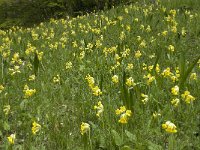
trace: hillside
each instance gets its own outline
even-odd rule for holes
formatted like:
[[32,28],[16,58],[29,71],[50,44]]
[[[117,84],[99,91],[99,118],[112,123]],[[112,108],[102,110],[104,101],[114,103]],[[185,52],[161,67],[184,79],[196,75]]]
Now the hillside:
[[197,5],[193,4],[187,6],[170,3],[155,2],[144,5],[144,3],[136,3],[125,6],[120,6],[107,11],[101,12],[60,20],[52,19],[32,28],[14,27],[8,30],[0,30],[0,113],[0,148],[5,149],[44,150],[42,149],[75,150],[89,149],[94,150],[100,149],[109,150],[114,149],[118,150],[167,149],[171,150],[178,149],[200,149],[200,103],[199,99],[200,83],[200,25],[200,10]]

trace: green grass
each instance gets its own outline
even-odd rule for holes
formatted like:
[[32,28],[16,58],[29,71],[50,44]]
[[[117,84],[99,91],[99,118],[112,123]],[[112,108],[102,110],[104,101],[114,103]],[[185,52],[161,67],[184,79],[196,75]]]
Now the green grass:
[[[86,149],[125,150],[134,149],[143,150],[167,149],[171,150],[194,149],[200,149],[200,117],[200,104],[199,100],[200,82],[200,25],[200,11],[198,7],[198,1],[187,1],[163,2],[156,4],[149,4],[137,3],[127,6],[122,6],[106,11],[66,20],[52,20],[46,23],[42,23],[34,28],[23,28],[15,27],[6,31],[0,31],[0,106],[0,149],[29,149],[33,150],[54,149],[73,149],[77,150]],[[120,116],[115,111],[123,106],[132,111],[125,125],[119,122]],[[177,133],[170,133],[161,127],[167,121],[171,121],[176,127]],[[100,100],[105,108],[98,118],[94,107]],[[90,130],[82,135],[80,128],[82,122],[90,124]],[[16,136],[13,144],[7,139],[12,133]],[[135,83],[128,87],[127,80],[131,76]],[[118,75],[118,84],[111,81],[114,75]],[[180,90],[173,94],[171,89],[177,85]],[[90,80],[89,85],[86,79],[88,75],[94,78],[94,83]],[[190,91],[189,96],[184,97],[184,91]],[[180,102],[176,105],[170,102],[174,99]],[[33,127],[34,120],[38,125],[35,130]],[[35,80],[30,80],[30,75],[35,75]],[[137,58],[135,54],[140,51],[141,56]],[[24,89],[25,84],[32,90]],[[98,88],[103,94],[97,93]],[[98,85],[97,91],[93,88]],[[32,129],[37,132],[34,135]]]

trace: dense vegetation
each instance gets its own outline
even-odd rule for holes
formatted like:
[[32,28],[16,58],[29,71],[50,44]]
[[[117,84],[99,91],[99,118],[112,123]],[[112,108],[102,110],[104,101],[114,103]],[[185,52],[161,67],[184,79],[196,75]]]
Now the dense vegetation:
[[164,1],[152,3],[136,3],[125,6],[120,6],[106,11],[102,11],[72,18],[52,19],[48,22],[43,22],[32,28],[13,27],[7,30],[0,30],[0,145],[0,149],[46,150],[44,149],[72,150],[133,150],[160,150],[164,149],[175,150],[200,150],[200,85],[200,25],[200,16],[199,1],[168,1]]
[[63,18],[67,16],[69,16],[73,17],[78,15],[82,15],[93,11],[95,10],[97,11],[110,8],[113,6],[120,4],[124,4],[135,0],[4,0],[0,0],[0,28],[4,29],[8,29],[10,27],[14,25],[23,26],[33,26],[33,24],[37,24],[41,22],[42,21],[48,20],[51,18]]

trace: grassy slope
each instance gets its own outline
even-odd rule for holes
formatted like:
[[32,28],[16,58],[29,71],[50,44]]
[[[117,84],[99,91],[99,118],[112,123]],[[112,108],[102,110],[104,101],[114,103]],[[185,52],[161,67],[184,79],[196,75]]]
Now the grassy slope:
[[[178,132],[174,136],[174,145],[173,149],[200,149],[199,140],[200,128],[199,130],[200,118],[199,93],[200,71],[198,63],[191,72],[197,73],[197,80],[188,79],[184,84],[180,84],[181,77],[175,82],[171,81],[172,74],[165,78],[162,74],[163,70],[169,67],[174,75],[178,66],[182,76],[184,71],[200,53],[199,45],[200,41],[200,28],[199,23],[200,15],[198,6],[185,0],[185,7],[172,3],[164,4],[164,6],[142,5],[139,4],[114,8],[107,12],[101,12],[67,20],[53,20],[48,23],[43,23],[35,28],[27,29],[20,29],[14,28],[5,32],[0,32],[1,56],[0,83],[5,87],[0,94],[0,117],[0,138],[2,149],[9,146],[7,138],[11,133],[16,133],[16,139],[14,147],[20,147],[23,149],[83,149],[83,138],[80,133],[80,126],[81,122],[89,122],[91,126],[91,141],[87,143],[88,149],[92,144],[93,150],[102,147],[109,149],[117,149],[120,140],[113,139],[112,130],[117,131],[121,139],[123,136],[123,144],[136,149],[155,149],[155,147],[162,147],[164,149],[169,146],[167,141],[172,137],[161,128],[161,125],[168,120],[172,121],[177,127]],[[127,125],[123,126],[123,130],[128,130],[133,134],[132,139],[122,132],[122,125],[118,123],[119,116],[116,116],[115,110],[125,104],[133,113]],[[95,83],[104,93],[100,96],[93,95],[85,78],[88,73],[95,79]],[[164,20],[170,13],[170,9],[176,9],[177,32],[171,32],[171,24]],[[100,99],[104,106],[104,113],[102,118],[98,119],[93,108]],[[187,105],[181,95],[185,90],[189,90],[196,99],[193,103]],[[23,91],[25,83],[32,89],[36,89],[36,93],[25,100]],[[35,136],[31,132],[32,122],[35,121],[41,125],[41,129]],[[137,85],[129,90],[124,81],[129,77],[133,77]],[[176,85],[181,85],[179,95],[174,97],[171,93],[171,88]],[[150,69],[144,70],[143,62],[148,66],[159,64],[160,71],[156,71]],[[37,66],[37,60],[35,57],[35,51],[43,52],[43,56],[39,63],[39,69]],[[156,78],[153,82],[149,85],[143,76],[150,74]],[[141,93],[148,95],[150,100],[145,104],[142,103]],[[174,98],[179,98],[180,100],[178,107],[174,107],[170,101]],[[113,75],[119,75],[119,84],[114,84],[111,80]],[[20,73],[11,74],[14,66],[20,66]],[[13,63],[11,63],[14,53],[18,52],[20,57]],[[137,59],[133,56],[138,49],[142,54],[141,58]],[[36,73],[36,81],[29,81],[29,76],[35,73]],[[3,110],[8,105],[10,105],[10,110],[7,116]],[[66,69],[66,62],[72,62],[72,69]],[[168,45],[173,45],[175,49],[174,53],[168,50]],[[53,82],[53,78],[59,75],[60,79],[58,83]],[[133,69],[127,70],[127,64],[133,64]],[[155,118],[151,115],[156,112],[162,115]],[[118,54],[121,57],[117,62],[114,54]],[[166,36],[161,35],[163,31],[169,31]],[[129,106],[125,101],[129,100],[133,105]],[[186,31],[186,35],[182,35],[183,27]],[[28,47],[34,51],[28,54]],[[191,14],[185,14],[186,10],[190,10]],[[80,59],[83,53],[85,53],[84,58]],[[148,24],[151,29],[148,33]],[[166,5],[166,11],[162,10]],[[19,58],[24,62],[20,63]],[[138,22],[134,20],[138,17]],[[116,65],[118,61],[121,65]],[[148,12],[146,16],[144,12]],[[31,46],[27,45],[31,42]]]

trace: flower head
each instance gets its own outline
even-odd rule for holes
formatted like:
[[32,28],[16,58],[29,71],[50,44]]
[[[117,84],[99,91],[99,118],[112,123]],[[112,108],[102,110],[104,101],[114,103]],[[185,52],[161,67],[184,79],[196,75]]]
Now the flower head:
[[92,88],[93,93],[95,96],[99,96],[103,94],[102,93],[101,89],[97,86],[96,86]]
[[10,105],[5,105],[3,111],[5,114],[6,115],[8,115],[10,111]]
[[137,85],[134,83],[134,79],[132,77],[128,77],[130,78],[126,79],[126,85],[130,87]]
[[4,86],[2,85],[0,85],[0,93],[4,90]]
[[15,142],[16,136],[15,132],[14,134],[12,134],[9,136],[7,138],[10,144],[14,144]]
[[174,95],[178,95],[179,93],[179,87],[177,85],[171,88],[171,93]]
[[167,121],[166,123],[162,124],[162,128],[165,129],[166,132],[172,133],[176,133],[177,132],[175,124],[171,123],[173,122]]
[[82,122],[81,127],[81,134],[83,135],[88,132],[90,131],[90,125],[87,123]]
[[117,75],[114,75],[112,78],[112,82],[114,83],[118,83],[119,81],[119,79]]
[[97,110],[96,116],[99,117],[100,117],[100,114],[102,114],[104,110],[104,107],[102,103],[101,102],[100,100],[97,105],[94,106],[94,109]]
[[195,98],[194,96],[193,98],[192,94],[191,96],[189,91],[185,91],[181,96],[185,101],[185,102],[189,104],[196,99]]
[[140,51],[139,50],[135,52],[135,58],[139,59],[142,55]]
[[147,103],[149,99],[148,95],[146,95],[142,93],[141,96],[143,99],[141,101],[144,103],[142,104],[146,104]]
[[32,124],[32,132],[34,135],[41,129],[41,125],[37,123],[34,121]]
[[116,111],[116,115],[120,115],[120,120],[119,118],[118,122],[124,124],[128,123],[128,119],[132,114],[131,110],[127,110],[125,106],[121,106],[119,110],[118,108]]
[[177,98],[176,98],[172,100],[171,102],[172,106],[173,104],[176,108],[180,102],[181,101]]
[[24,91],[24,98],[26,99],[30,97],[36,93],[36,90],[34,89],[29,89],[28,85],[25,85],[24,88],[23,93]]

